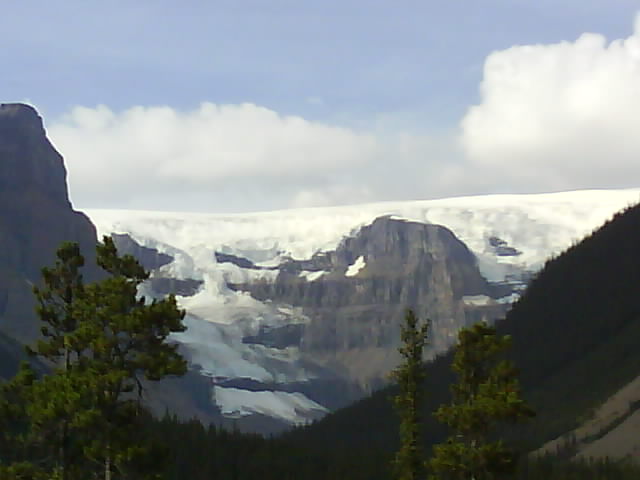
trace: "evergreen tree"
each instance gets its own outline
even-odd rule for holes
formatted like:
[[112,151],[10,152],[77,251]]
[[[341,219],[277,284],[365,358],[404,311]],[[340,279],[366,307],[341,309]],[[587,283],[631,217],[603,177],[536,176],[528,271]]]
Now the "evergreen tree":
[[83,280],[80,270],[85,262],[77,243],[65,242],[57,249],[55,266],[42,268],[43,287],[36,286],[33,290],[37,303],[36,312],[43,325],[41,329],[43,339],[38,341],[35,348],[27,348],[28,352],[48,362],[56,372],[56,376],[47,376],[33,386],[38,392],[31,395],[32,399],[27,408],[33,427],[32,434],[37,436],[42,444],[48,445],[55,450],[56,468],[62,480],[67,480],[72,461],[72,417],[77,407],[77,393],[74,385],[70,385],[71,376],[76,372],[70,371],[76,366],[87,347],[86,342],[79,341],[76,333],[79,326],[75,305],[84,292]]
[[0,464],[7,465],[22,463],[30,457],[29,420],[26,409],[28,393],[35,379],[35,374],[27,363],[23,361],[18,372],[11,380],[0,385]]
[[394,399],[395,406],[400,418],[400,435],[401,445],[394,459],[394,470],[395,478],[399,480],[417,480],[424,477],[424,459],[421,446],[422,442],[420,431],[421,418],[419,414],[423,397],[422,392],[425,373],[423,358],[423,352],[428,336],[429,320],[419,327],[419,321],[414,312],[408,308],[405,315],[404,323],[401,328],[401,345],[399,349],[403,362],[392,372],[392,376],[397,382],[400,392]]
[[84,266],[85,258],[81,255],[78,243],[64,242],[58,249],[56,253],[57,258],[54,267],[46,267],[42,268],[43,286],[33,288],[37,303],[36,311],[40,321],[45,324],[40,328],[44,339],[37,342],[36,348],[28,351],[42,358],[56,364],[62,363],[62,367],[66,370],[70,368],[72,363],[78,360],[86,346],[75,341],[73,337],[78,327],[78,320],[74,311],[75,301],[82,295],[84,287],[80,268]]
[[143,380],[156,381],[170,375],[183,375],[186,370],[186,363],[177,350],[177,344],[167,343],[167,337],[173,332],[184,331],[183,319],[184,311],[179,310],[174,296],[149,302],[143,297],[137,298],[138,286],[148,278],[148,274],[131,255],[119,256],[111,238],[106,237],[97,249],[97,263],[110,275],[99,283],[88,285],[85,294],[79,306],[80,315],[83,319],[81,337],[87,338],[91,354],[86,360],[86,369],[92,373],[92,408],[85,413],[85,423],[96,433],[85,447],[85,453],[89,458],[103,463],[105,480],[110,480],[116,468],[121,470],[138,455],[146,453],[141,446],[131,441],[135,435],[139,417],[143,412]]
[[[166,341],[171,333],[183,331],[184,311],[179,310],[174,297],[151,301],[138,297],[138,288],[149,276],[131,255],[119,256],[111,238],[106,237],[97,247],[97,261],[107,274],[102,281],[85,285],[79,270],[84,263],[77,244],[65,243],[58,249],[55,267],[43,269],[43,286],[34,290],[38,303],[37,311],[44,324],[42,329],[43,337],[30,352],[47,362],[52,370],[37,381],[31,370],[25,366],[15,380],[4,385],[0,405],[0,422],[9,417],[11,401],[18,395],[24,425],[19,423],[14,427],[31,449],[30,457],[41,457],[38,462],[51,478],[66,480],[93,478],[151,478],[148,442],[140,436],[140,423],[146,412],[142,404],[144,381],[157,381],[168,375],[182,375],[186,370],[186,363],[177,350],[177,346]],[[2,458],[3,467],[0,472],[10,478],[36,478],[42,468],[32,469],[19,458]]]
[[516,370],[511,362],[501,358],[510,345],[510,337],[497,335],[496,330],[485,323],[480,323],[460,331],[452,367],[459,381],[451,387],[453,399],[451,404],[442,406],[434,413],[437,419],[453,430],[446,442],[435,446],[430,465],[435,475],[431,478],[454,480],[488,480],[505,477],[514,471],[516,466],[515,453],[500,440],[496,440],[491,436],[497,425],[503,422],[517,422],[533,416],[533,412],[521,397]]

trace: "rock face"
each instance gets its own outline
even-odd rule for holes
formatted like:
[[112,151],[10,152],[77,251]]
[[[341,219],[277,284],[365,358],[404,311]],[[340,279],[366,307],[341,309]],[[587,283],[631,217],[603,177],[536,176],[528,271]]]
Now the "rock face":
[[[309,362],[318,364],[333,371],[335,375],[357,383],[367,391],[383,383],[386,375],[398,362],[397,350],[401,320],[406,308],[413,308],[420,317],[432,319],[430,352],[441,352],[451,344],[458,328],[482,319],[490,321],[504,313],[505,306],[491,299],[509,292],[499,292],[481,276],[474,254],[446,227],[382,217],[361,229],[357,235],[345,239],[335,251],[321,253],[306,261],[288,261],[282,266],[275,282],[260,282],[232,287],[248,291],[256,298],[302,307],[304,314],[311,319],[310,323],[272,330],[244,339],[245,342],[284,347],[296,344]],[[483,302],[467,303],[467,298],[483,298]]]
[[[42,120],[31,106],[20,104],[1,104],[0,109],[0,331],[23,342],[30,342],[37,336],[39,328],[35,321],[34,304],[31,286],[40,281],[40,269],[54,261],[56,248],[64,241],[74,241],[80,244],[89,266],[95,264],[96,230],[85,215],[72,209],[68,196],[63,159],[47,139]],[[88,268],[84,276],[92,277],[97,274],[96,269]]]

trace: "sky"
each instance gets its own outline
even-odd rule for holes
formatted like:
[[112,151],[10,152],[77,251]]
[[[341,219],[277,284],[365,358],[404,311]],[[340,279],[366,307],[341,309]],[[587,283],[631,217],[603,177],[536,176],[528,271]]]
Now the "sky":
[[419,0],[293,0],[77,1],[51,2],[37,1],[0,1],[3,22],[0,31],[0,101],[32,103],[43,116],[49,137],[65,159],[71,198],[75,207],[220,212],[241,212],[393,200],[414,200],[489,193],[533,193],[589,188],[640,187],[640,3],[636,0],[455,0],[451,1]]

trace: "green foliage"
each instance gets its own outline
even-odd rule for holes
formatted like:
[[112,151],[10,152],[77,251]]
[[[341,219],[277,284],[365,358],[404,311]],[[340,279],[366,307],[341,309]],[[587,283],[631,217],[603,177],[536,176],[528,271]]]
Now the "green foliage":
[[62,358],[64,368],[68,368],[73,360],[72,353],[76,355],[75,360],[77,360],[86,346],[77,342],[74,333],[78,327],[78,321],[74,307],[74,302],[82,295],[84,286],[80,270],[85,261],[80,252],[79,245],[75,243],[65,242],[59,248],[56,253],[57,259],[53,268],[47,267],[42,268],[43,287],[35,286],[33,290],[37,303],[36,311],[43,325],[41,330],[44,340],[38,341],[35,349],[30,349],[30,352],[52,362],[58,361]]
[[60,480],[61,477],[59,472],[47,472],[30,462],[17,462],[19,463],[14,463],[8,466],[0,465],[0,479],[5,480]]
[[100,282],[87,286],[78,307],[82,321],[82,337],[87,338],[91,354],[82,360],[87,364],[82,367],[90,373],[90,400],[93,408],[85,412],[85,426],[101,434],[93,436],[84,446],[84,454],[93,461],[102,462],[107,469],[112,465],[121,469],[143,451],[131,442],[142,407],[143,379],[156,381],[168,375],[182,375],[186,370],[186,362],[177,351],[177,346],[166,342],[170,333],[185,330],[182,321],[185,312],[178,310],[174,296],[147,304],[145,297],[137,298],[138,286],[149,276],[132,256],[119,257],[112,240],[106,236],[103,243],[97,247],[97,263],[111,275]]
[[[38,302],[37,312],[43,323],[43,338],[29,353],[49,362],[51,371],[38,380],[26,365],[13,380],[3,386],[0,404],[0,421],[11,423],[3,436],[1,463],[8,478],[36,478],[40,471],[59,476],[61,480],[83,479],[103,475],[105,479],[129,478],[155,478],[154,463],[145,460],[152,450],[140,435],[140,426],[145,413],[143,403],[144,381],[157,381],[168,375],[182,375],[186,370],[186,362],[167,339],[171,333],[183,331],[184,312],[178,309],[174,296],[149,302],[137,296],[138,288],[149,276],[132,256],[119,257],[113,241],[107,237],[97,247],[97,263],[108,273],[102,281],[85,285],[80,274],[84,261],[76,244],[64,243],[58,251],[55,267],[43,269],[43,286],[33,289]],[[31,473],[24,460],[38,459],[38,468]],[[24,445],[22,455],[15,455],[17,445]]]
[[394,469],[395,477],[399,480],[416,480],[424,477],[424,458],[422,450],[421,425],[420,413],[423,394],[423,385],[425,374],[423,352],[428,336],[429,321],[419,327],[419,321],[415,314],[412,310],[407,310],[405,316],[404,323],[401,328],[401,346],[399,350],[403,361],[392,373],[392,377],[398,384],[399,392],[394,399],[395,406],[400,418],[400,441],[401,445],[394,460]]
[[35,380],[35,375],[28,363],[23,362],[14,378],[0,386],[0,432],[4,433],[0,437],[0,458],[8,464],[20,462],[29,456],[30,433],[29,428],[30,421],[27,412],[27,404],[25,400]]
[[445,443],[434,446],[434,453],[430,463],[431,468],[439,478],[467,480],[493,479],[516,470],[515,453],[500,440],[493,440],[489,437],[500,423],[522,421],[534,415],[532,411],[521,397],[516,370],[510,362],[501,358],[510,345],[510,337],[497,335],[495,329],[482,322],[470,328],[461,330],[451,369],[458,375],[458,382],[452,386],[452,403],[439,407],[435,414],[436,418],[451,429],[451,434]]

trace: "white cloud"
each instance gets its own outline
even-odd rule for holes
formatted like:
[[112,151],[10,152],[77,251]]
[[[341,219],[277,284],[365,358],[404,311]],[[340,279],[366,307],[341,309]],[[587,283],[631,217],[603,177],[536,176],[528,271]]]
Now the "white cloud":
[[366,185],[359,184],[357,183],[339,184],[331,184],[317,188],[307,188],[297,191],[290,202],[290,207],[306,207],[313,206],[318,207],[354,203],[365,203],[374,199],[370,188]]
[[384,200],[420,199],[480,193],[548,191],[592,187],[605,188],[637,186],[640,175],[640,135],[637,128],[640,111],[640,16],[629,38],[609,42],[598,34],[584,34],[575,41],[546,45],[517,46],[490,54],[485,61],[480,103],[469,108],[456,133],[442,128],[436,134],[424,131],[425,116],[414,112],[379,113],[367,122],[350,122],[361,126],[359,130],[285,115],[254,104],[220,105],[205,103],[190,111],[180,111],[170,107],[134,107],[118,113],[105,106],[76,108],[49,127],[50,136],[67,161],[73,203],[79,207],[100,207],[224,211],[261,210],[299,206],[316,206]]
[[181,112],[168,107],[135,107],[117,114],[104,105],[93,108],[77,107],[49,128],[50,137],[65,157],[70,174],[70,185],[73,198],[85,204],[120,196],[156,195],[168,189],[190,192],[225,189],[233,182],[241,183],[256,181],[272,186],[290,183],[312,184],[351,168],[364,166],[375,158],[379,148],[376,137],[348,129],[310,121],[294,116],[283,116],[269,109],[251,104],[219,105],[204,103],[193,111]]
[[602,35],[585,33],[575,41],[546,45],[517,46],[490,54],[485,61],[483,80],[480,89],[481,103],[470,108],[461,123],[461,142],[471,168],[502,177],[505,182],[522,186],[528,183],[535,189],[556,189],[598,186],[623,186],[637,184],[640,173],[640,132],[638,128],[640,116],[640,16],[636,19],[634,33],[627,38],[608,42]]

